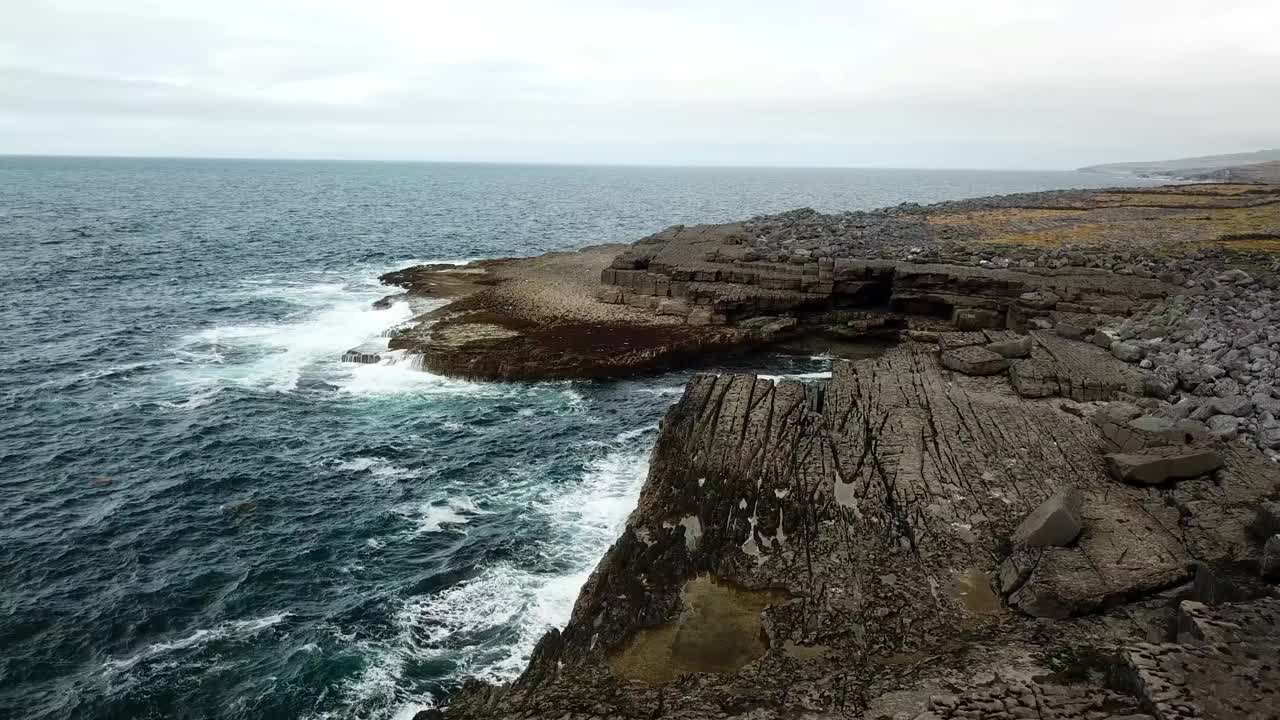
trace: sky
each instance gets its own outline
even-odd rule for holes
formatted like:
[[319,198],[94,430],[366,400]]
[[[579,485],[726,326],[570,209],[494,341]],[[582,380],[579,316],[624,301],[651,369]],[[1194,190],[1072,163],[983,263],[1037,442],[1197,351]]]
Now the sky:
[[0,153],[584,163],[991,168],[1045,169],[1280,147],[1280,0],[1113,0],[651,1],[215,0],[0,0]]

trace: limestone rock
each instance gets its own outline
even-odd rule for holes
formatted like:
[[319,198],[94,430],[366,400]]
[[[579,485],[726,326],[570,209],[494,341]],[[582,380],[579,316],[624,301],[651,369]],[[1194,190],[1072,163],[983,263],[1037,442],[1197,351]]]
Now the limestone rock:
[[1081,512],[1084,501],[1083,496],[1077,488],[1067,488],[1053,495],[1023,520],[1010,537],[1012,541],[1029,547],[1058,546],[1063,548],[1073,542],[1083,529],[1083,524]]
[[987,349],[975,346],[969,346],[953,350],[946,351],[941,354],[941,361],[943,366],[954,371],[969,375],[983,376],[999,374],[1009,368],[1009,360]]
[[1181,447],[1157,447],[1138,453],[1115,453],[1106,455],[1108,470],[1115,479],[1132,484],[1147,485],[1160,484],[1170,480],[1193,478],[1213,472],[1223,465],[1223,459],[1214,448],[1201,446],[1185,446]]

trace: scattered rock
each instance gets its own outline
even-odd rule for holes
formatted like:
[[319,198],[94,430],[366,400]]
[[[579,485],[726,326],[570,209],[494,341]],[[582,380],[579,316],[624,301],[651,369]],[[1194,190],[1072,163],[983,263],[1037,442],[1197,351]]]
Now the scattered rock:
[[1060,491],[1045,501],[1016,528],[1011,537],[1013,542],[1030,547],[1058,546],[1063,547],[1070,545],[1080,533],[1083,528],[1083,524],[1081,512],[1084,501],[1083,495],[1076,488],[1069,488]]
[[1210,432],[1214,437],[1222,441],[1227,442],[1234,440],[1238,437],[1241,419],[1237,417],[1226,415],[1218,415],[1209,418],[1207,425]]

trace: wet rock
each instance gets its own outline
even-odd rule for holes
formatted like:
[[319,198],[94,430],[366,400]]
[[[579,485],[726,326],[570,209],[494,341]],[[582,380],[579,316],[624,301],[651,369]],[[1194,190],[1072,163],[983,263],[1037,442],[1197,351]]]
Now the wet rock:
[[948,369],[968,375],[984,376],[998,374],[1008,369],[1010,360],[984,348],[975,346],[970,346],[943,352],[940,357],[942,365]]
[[1060,491],[1041,504],[1038,508],[1025,518],[1012,534],[1011,541],[1030,547],[1060,546],[1064,547],[1072,543],[1084,528],[1081,514],[1084,498],[1078,489],[1069,488]]
[[1116,479],[1127,483],[1143,485],[1154,485],[1174,480],[1198,477],[1212,472],[1222,467],[1223,461],[1218,452],[1210,447],[1196,446],[1170,447],[1153,448],[1139,453],[1113,453],[1105,456],[1109,472]]

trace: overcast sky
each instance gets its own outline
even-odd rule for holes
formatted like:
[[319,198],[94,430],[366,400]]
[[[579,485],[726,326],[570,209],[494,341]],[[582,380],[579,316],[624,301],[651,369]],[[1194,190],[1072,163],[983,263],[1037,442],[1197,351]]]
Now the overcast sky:
[[1280,147],[1280,0],[1012,0],[653,1],[339,0],[0,0],[0,153],[26,153],[689,164],[1046,168]]

